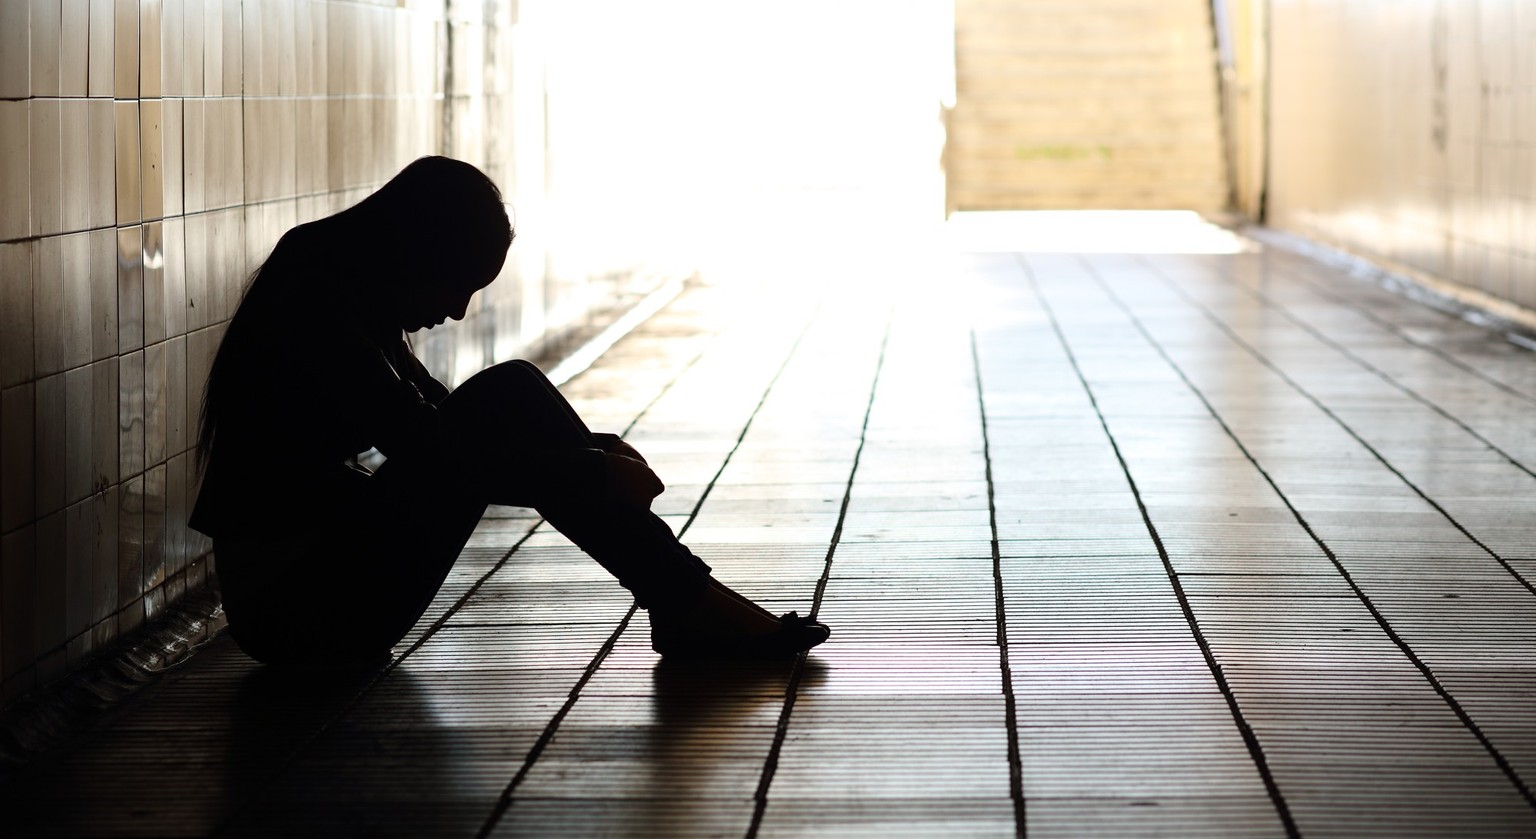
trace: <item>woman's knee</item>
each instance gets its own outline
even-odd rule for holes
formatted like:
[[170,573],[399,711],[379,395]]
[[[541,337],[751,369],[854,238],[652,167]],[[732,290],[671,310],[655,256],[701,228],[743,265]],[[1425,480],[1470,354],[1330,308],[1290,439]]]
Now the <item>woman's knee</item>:
[[546,377],[534,364],[521,359],[516,359],[494,365],[478,372],[454,389],[449,396],[447,404],[470,401],[481,402],[488,401],[501,402],[509,400],[521,402],[533,397],[547,397],[550,386]]
[[503,441],[509,436],[528,438],[526,442],[535,445],[560,445],[581,447],[590,445],[589,434],[539,368],[527,361],[516,360],[496,364],[477,373],[454,390],[440,408],[458,432],[485,443],[487,435]]

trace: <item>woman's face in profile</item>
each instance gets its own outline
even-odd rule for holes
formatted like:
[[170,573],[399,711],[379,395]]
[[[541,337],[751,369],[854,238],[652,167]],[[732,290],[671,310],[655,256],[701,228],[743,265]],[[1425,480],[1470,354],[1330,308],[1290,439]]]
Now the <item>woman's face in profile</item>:
[[462,320],[475,293],[489,285],[499,274],[506,255],[504,251],[501,258],[492,265],[475,270],[425,274],[404,278],[395,284],[394,309],[401,328],[408,332],[432,328],[448,320]]

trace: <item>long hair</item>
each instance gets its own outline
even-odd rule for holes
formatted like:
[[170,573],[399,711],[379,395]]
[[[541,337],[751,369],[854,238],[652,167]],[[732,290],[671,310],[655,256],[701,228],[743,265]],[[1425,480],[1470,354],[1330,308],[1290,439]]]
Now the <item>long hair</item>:
[[[318,297],[332,300],[344,282],[429,282],[434,275],[474,272],[500,259],[515,236],[498,187],[472,164],[440,156],[418,158],[360,203],[329,217],[301,225],[285,233],[266,260],[252,274],[211,365],[201,405],[196,455],[199,470],[205,469],[212,454],[218,426],[229,407],[243,354],[264,331],[272,330],[282,313]],[[391,266],[376,278],[334,275],[338,265],[375,264]],[[298,287],[319,282],[329,288]]]

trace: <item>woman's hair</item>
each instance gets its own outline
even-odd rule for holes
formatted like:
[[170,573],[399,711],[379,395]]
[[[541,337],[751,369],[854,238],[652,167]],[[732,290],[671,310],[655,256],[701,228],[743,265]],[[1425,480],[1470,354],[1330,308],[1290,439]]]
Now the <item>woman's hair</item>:
[[219,421],[239,383],[229,380],[251,340],[280,323],[284,312],[318,300],[335,299],[341,284],[428,282],[445,276],[479,276],[502,260],[515,235],[499,190],[485,174],[471,164],[441,156],[427,156],[413,161],[372,194],[346,210],[287,231],[261,266],[253,272],[211,365],[202,401],[196,450],[199,470],[208,464]]

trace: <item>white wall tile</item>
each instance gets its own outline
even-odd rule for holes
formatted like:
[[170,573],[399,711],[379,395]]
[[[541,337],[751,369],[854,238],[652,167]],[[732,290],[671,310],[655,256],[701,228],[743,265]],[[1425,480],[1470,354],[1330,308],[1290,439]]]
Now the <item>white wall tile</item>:
[[163,125],[163,107],[160,99],[144,99],[139,102],[141,197],[142,217],[147,220],[159,219],[164,216],[164,191],[165,187]]
[[115,228],[108,227],[89,231],[89,292],[91,303],[91,330],[92,360],[100,360],[116,355],[120,348],[119,321],[119,300],[117,233]]
[[0,2],[0,99],[20,99],[31,95],[30,14],[30,2]]
[[244,208],[236,206],[210,214],[209,236],[210,304],[212,323],[217,324],[231,317],[240,297],[246,275],[244,237]]
[[114,113],[115,171],[116,187],[116,222],[120,225],[136,223],[142,218],[141,193],[141,157],[138,101],[133,100],[118,100],[113,103]]
[[[43,654],[63,644],[68,637],[66,617],[66,526],[63,508],[38,521],[35,532],[37,596],[35,602],[37,620],[36,637],[39,653]],[[62,661],[44,658],[38,660],[38,682],[46,682],[61,669]]]
[[275,23],[277,35],[274,53],[269,59],[277,61],[277,94],[284,96],[302,95],[297,86],[297,61],[300,48],[298,37],[298,17],[296,0],[283,0],[279,3]]
[[62,0],[61,25],[60,78],[60,95],[68,97],[83,97],[88,93],[89,21],[89,0]]
[[302,0],[297,0],[291,7],[290,12],[292,19],[293,33],[292,46],[294,74],[293,95],[302,97],[320,94],[325,91],[315,88],[314,64],[315,52],[313,42],[316,35],[312,5]]
[[285,40],[291,40],[292,32],[284,33],[282,23],[282,9],[290,4],[288,0],[264,0],[260,8],[259,23],[262,35],[256,42],[257,50],[245,52],[243,72],[248,86],[253,73],[261,76],[261,88],[267,96],[292,95],[291,91],[285,92],[282,88],[281,48]]
[[144,423],[144,459],[146,468],[152,468],[164,462],[168,456],[167,415],[167,342],[146,345],[144,353],[143,419]]
[[60,342],[63,348],[63,369],[74,368],[110,354],[111,347],[102,348],[97,340],[98,320],[95,316],[92,293],[91,262],[91,233],[74,233],[58,237],[60,258],[59,275],[63,298]]
[[184,220],[185,248],[184,253],[186,310],[186,330],[190,331],[200,329],[208,325],[210,308],[207,290],[209,283],[208,260],[208,213],[200,213],[186,216]]
[[66,511],[65,524],[66,566],[65,585],[66,611],[65,640],[77,640],[77,645],[71,652],[72,658],[77,659],[90,651],[90,647],[78,638],[91,627],[94,595],[93,575],[96,534],[100,531],[96,505],[83,500],[70,506]]
[[164,99],[163,104],[162,150],[164,215],[169,218],[183,213],[183,99]]
[[245,103],[245,109],[251,117],[243,123],[244,130],[243,145],[245,152],[245,166],[242,173],[246,197],[253,202],[259,202],[269,197],[260,181],[261,168],[259,162],[264,159],[266,153],[263,147],[266,132],[262,131],[269,121],[265,115],[269,101],[260,99],[254,99]]
[[182,127],[183,147],[183,211],[187,214],[201,212],[207,208],[206,181],[207,165],[205,127],[206,99],[190,98],[183,101]]
[[0,515],[0,532],[10,532],[33,520],[36,516],[34,459],[36,443],[34,429],[35,415],[34,384],[29,383],[0,390],[0,468]]
[[[143,508],[144,548],[141,572],[141,590],[147,594],[164,582],[164,553],[166,549],[166,482],[167,468],[165,464],[160,464],[145,473]],[[145,611],[147,618],[150,613],[147,601]]]
[[[264,33],[263,18],[267,4],[260,0],[245,0],[241,5],[242,23],[240,48],[242,53],[244,73],[242,93],[246,96],[266,96],[275,92],[267,88],[263,77],[261,55]],[[265,36],[275,38],[277,33],[271,32]]]
[[[306,42],[310,48],[310,63],[311,83],[306,95],[323,95],[330,92],[329,68],[330,64],[329,8],[330,4],[313,2],[305,3],[308,11],[310,26],[310,37],[300,45],[301,49]],[[301,7],[300,14],[305,12]]]
[[63,193],[61,148],[61,99],[34,99],[30,101],[31,203],[31,235],[44,236],[57,234],[63,230]]
[[[244,148],[241,138],[243,134],[244,112],[241,100],[237,99],[224,100],[223,142],[229,171],[233,173],[242,172],[244,165]],[[223,206],[228,207],[245,202],[243,178],[232,176],[225,180],[226,193]]]
[[31,102],[24,101],[0,101],[0,240],[16,239],[28,236],[31,230],[30,210],[31,198]]
[[125,478],[143,473],[145,467],[145,424],[146,402],[145,373],[145,353],[140,350],[117,357],[118,370],[117,374],[118,442],[119,474]]
[[183,335],[186,330],[185,240],[185,220],[181,218],[172,218],[165,221],[162,231],[163,286],[165,335],[169,337]]
[[[223,19],[225,6],[222,0],[207,0],[198,4],[201,8],[202,28],[201,32],[202,44],[203,95],[211,97],[225,95],[223,69],[225,45],[224,40],[225,29]],[[232,48],[238,49],[239,45],[237,41]]]
[[189,418],[195,419],[195,414],[189,415],[187,371],[187,338],[183,333],[167,341],[165,346],[166,368],[166,450],[171,457],[196,445],[197,427],[195,422],[188,424]]
[[88,225],[97,228],[115,225],[117,216],[116,195],[116,129],[113,99],[92,99],[86,101],[88,119],[87,160]]
[[35,527],[29,526],[0,538],[0,579],[5,580],[0,596],[0,623],[3,627],[3,651],[0,655],[0,665],[8,691],[4,701],[9,702],[33,688],[34,663],[39,653],[35,638],[36,632],[35,598],[37,590],[35,548]]
[[161,0],[161,32],[160,36],[161,50],[160,71],[162,75],[162,97],[185,96],[183,81],[184,61],[185,27],[184,0]]
[[115,60],[115,0],[89,0],[88,13],[89,38],[88,42],[87,89],[88,95],[94,97],[111,97],[114,92]]
[[199,0],[183,0],[182,10],[183,18],[182,63],[182,94],[186,96],[201,96],[205,95],[204,78],[204,54],[205,26],[203,18],[204,3]]
[[32,242],[32,296],[34,335],[33,355],[36,375],[41,376],[61,372],[66,368],[64,343],[65,295],[61,271],[61,245],[59,237],[49,237]]
[[274,171],[275,195],[286,198],[294,196],[299,192],[297,169],[297,147],[302,141],[297,132],[298,121],[297,116],[299,102],[288,97],[277,101],[277,129],[273,140],[275,154],[273,163]]
[[144,299],[142,253],[142,226],[133,225],[116,229],[116,282],[118,306],[118,352],[126,352],[141,348],[144,342]]
[[162,341],[168,337],[167,326],[167,311],[168,305],[165,285],[164,254],[164,221],[156,221],[143,224],[141,267],[144,303],[144,343],[148,344]]
[[222,336],[222,330],[217,327],[209,327],[188,333],[185,345],[185,416],[182,427],[186,430],[188,445],[194,447],[199,427],[199,411],[204,395],[207,376],[218,341]]
[[115,486],[121,480],[118,426],[119,368],[117,359],[108,359],[90,365],[92,393],[91,398],[91,480],[90,493],[100,492],[104,487]]
[[[222,84],[225,95],[236,96],[240,95],[243,89],[241,38],[241,21],[240,8],[242,0],[223,0],[224,6],[222,21],[224,28],[222,40],[225,45],[223,52],[223,77]],[[211,3],[217,0],[207,0]]]
[[[185,524],[190,506],[188,482],[187,478],[192,459],[186,454],[175,456],[168,461],[166,469],[165,515],[166,527],[166,537],[162,552],[167,587],[174,585],[176,579],[175,575],[185,567],[190,532]],[[164,596],[169,597],[172,593],[167,591]]]
[[114,68],[113,97],[120,99],[136,99],[139,94],[139,29],[138,0],[115,0],[114,11]]
[[0,244],[0,388],[7,388],[31,380],[34,374],[33,359],[34,348],[33,269],[34,241],[25,240],[20,242]]
[[60,58],[62,46],[62,8],[60,0],[30,0],[31,9],[29,22],[31,71],[31,95],[35,97],[58,97],[60,93]]
[[63,509],[65,502],[66,399],[63,373],[42,377],[35,382],[34,395],[34,494],[37,516],[44,516]]
[[161,0],[139,0],[139,48],[140,98],[157,99],[163,95],[162,44],[162,9]]
[[81,231],[91,227],[91,206],[89,152],[90,132],[88,108],[93,104],[84,99],[65,99],[60,104],[62,215],[61,231]]
[[144,501],[145,477],[141,475],[124,482],[118,494],[117,531],[116,606],[121,612],[117,626],[119,636],[133,631],[142,624],[143,616],[142,594],[143,590],[142,570],[144,541]]
[[94,451],[92,438],[95,422],[93,401],[95,386],[92,364],[70,369],[62,374],[64,397],[64,411],[62,416],[64,447],[63,455],[64,503],[68,505],[78,503],[90,494],[94,485]]

